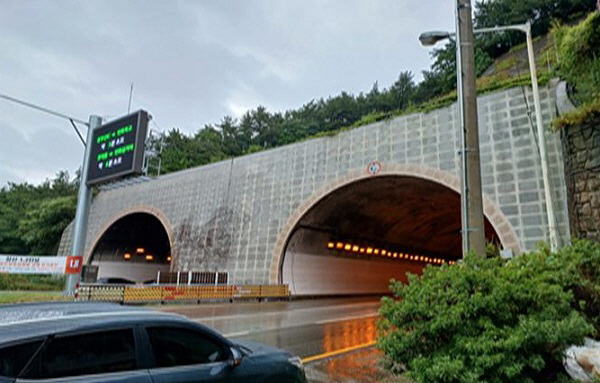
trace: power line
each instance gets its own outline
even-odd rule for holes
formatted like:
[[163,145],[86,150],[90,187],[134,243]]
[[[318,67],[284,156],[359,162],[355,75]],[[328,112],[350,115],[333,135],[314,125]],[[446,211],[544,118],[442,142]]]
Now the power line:
[[75,122],[82,124],[89,127],[89,123],[86,122],[59,112],[54,111],[44,107],[12,97],[4,94],[0,93],[0,97],[9,101],[28,107],[62,118],[69,120],[79,138],[84,146],[86,145],[85,141],[81,133],[75,124]]
[[0,93],[0,97],[13,102],[26,106],[51,114],[55,116],[59,117],[79,123],[89,127],[89,123],[78,119],[43,107],[21,100]]

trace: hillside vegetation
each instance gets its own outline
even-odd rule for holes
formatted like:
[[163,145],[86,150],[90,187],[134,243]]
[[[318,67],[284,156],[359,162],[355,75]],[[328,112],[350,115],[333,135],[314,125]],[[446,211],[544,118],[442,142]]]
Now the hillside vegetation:
[[584,21],[577,25],[572,27],[557,25],[553,32],[556,37],[560,61],[558,65],[558,71],[561,77],[567,80],[575,89],[573,96],[580,107],[574,111],[556,120],[554,125],[558,128],[568,125],[579,125],[592,118],[600,117],[600,12],[593,12]]

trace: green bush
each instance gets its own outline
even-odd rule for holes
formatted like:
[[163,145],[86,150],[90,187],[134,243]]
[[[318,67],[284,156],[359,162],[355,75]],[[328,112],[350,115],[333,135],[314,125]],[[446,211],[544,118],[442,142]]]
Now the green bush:
[[573,27],[563,26],[558,26],[554,28],[554,32],[558,46],[559,62],[559,69],[560,75],[570,83],[575,85],[576,93],[576,98],[582,103],[586,103],[591,102],[600,98],[600,12],[592,12],[584,21]]
[[406,372],[408,376],[417,382],[476,382],[480,383],[523,382],[552,382],[569,381],[562,366],[562,351],[571,344],[581,344],[584,337],[594,335],[599,326],[600,268],[600,245],[587,242],[578,242],[553,255],[543,249],[505,261],[499,258],[468,257],[459,265],[426,268],[421,278],[411,274],[408,285],[392,281],[391,287],[396,299],[383,298],[378,345],[385,353],[388,366],[395,372]]
[[65,276],[45,275],[15,274],[0,274],[0,290],[8,290],[21,291],[25,290],[32,291],[59,291],[63,289],[65,285]]

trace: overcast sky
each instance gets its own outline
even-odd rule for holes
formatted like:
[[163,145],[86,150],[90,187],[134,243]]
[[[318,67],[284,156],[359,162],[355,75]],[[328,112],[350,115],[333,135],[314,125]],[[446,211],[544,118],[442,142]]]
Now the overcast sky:
[[[264,0],[175,1],[109,0],[0,0],[0,93],[28,101],[87,121],[91,113],[109,120],[126,114],[130,85],[135,83],[131,110],[145,109],[154,116],[153,129],[169,130],[174,127],[191,134],[206,124],[218,123],[225,115],[239,117],[248,110],[262,104],[271,112],[297,108],[311,100],[335,95],[343,90],[356,94],[369,91],[376,80],[382,89],[394,82],[401,71],[411,70],[420,81],[422,71],[430,66],[430,50],[420,46],[417,37],[424,30],[454,30],[453,0]],[[64,169],[73,174],[82,161],[83,149],[69,122],[0,99],[0,188],[9,181],[39,183]]]

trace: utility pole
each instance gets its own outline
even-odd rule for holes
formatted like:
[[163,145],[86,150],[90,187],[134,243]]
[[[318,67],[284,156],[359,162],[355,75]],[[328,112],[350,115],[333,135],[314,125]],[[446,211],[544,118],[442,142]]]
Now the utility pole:
[[[73,237],[72,242],[71,255],[76,256],[82,256],[84,255],[88,216],[91,197],[91,190],[87,185],[88,172],[93,136],[93,131],[101,125],[101,117],[95,115],[91,115],[89,121],[84,158],[82,166],[75,219],[73,226]],[[65,294],[70,295],[74,295],[76,284],[79,282],[80,274],[68,274],[65,286]]]
[[462,170],[466,177],[465,188],[467,208],[466,213],[466,227],[462,226],[463,244],[466,236],[466,250],[481,256],[485,255],[485,239],[481,179],[479,147],[477,107],[473,38],[472,9],[470,0],[457,0],[457,20],[458,52],[457,63],[460,59],[461,65],[460,80],[462,84],[461,89],[463,102],[458,105],[463,108],[464,121],[463,130],[465,144],[462,155],[467,160],[463,160],[463,165],[467,168]]

